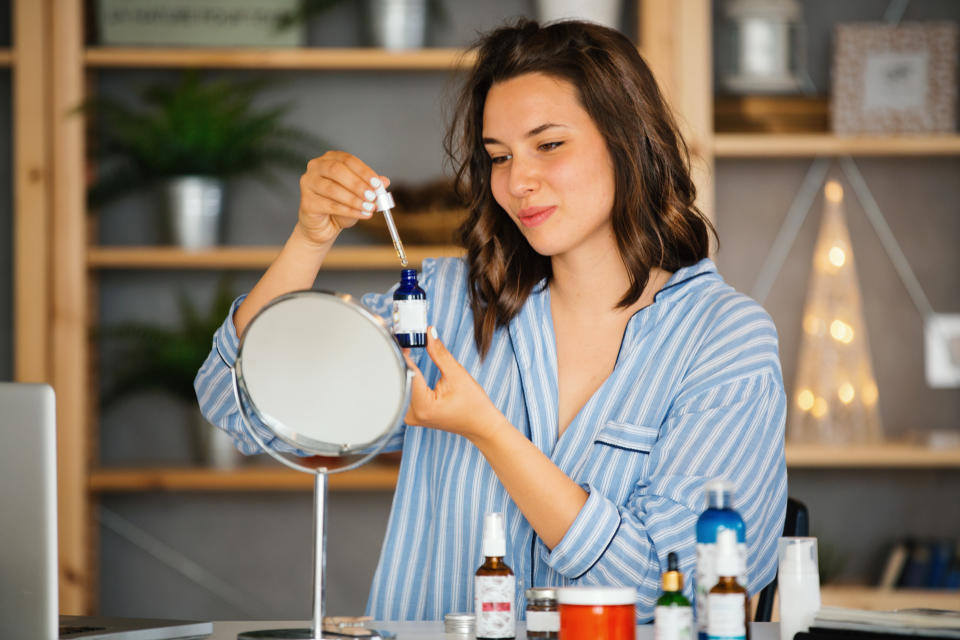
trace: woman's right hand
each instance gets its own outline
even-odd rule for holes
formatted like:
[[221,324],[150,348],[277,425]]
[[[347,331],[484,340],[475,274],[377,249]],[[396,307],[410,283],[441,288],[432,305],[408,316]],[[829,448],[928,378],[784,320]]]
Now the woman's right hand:
[[370,218],[375,210],[375,195],[372,180],[379,179],[387,187],[390,182],[386,177],[380,176],[357,157],[342,151],[329,151],[319,157],[311,160],[300,180],[300,203],[297,224],[304,238],[314,245],[329,245],[335,240],[341,230],[355,225],[358,220]]

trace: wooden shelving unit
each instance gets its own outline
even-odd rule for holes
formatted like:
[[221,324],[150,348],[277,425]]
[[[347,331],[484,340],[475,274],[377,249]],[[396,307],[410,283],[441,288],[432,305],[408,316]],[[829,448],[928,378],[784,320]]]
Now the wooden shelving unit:
[[[232,246],[206,250],[190,251],[174,247],[100,247],[90,247],[87,252],[87,263],[90,269],[265,269],[279,253],[280,247],[248,247]],[[397,258],[392,246],[373,245],[369,246],[346,246],[334,247],[324,261],[324,269],[357,270],[394,269],[397,264]],[[411,267],[418,268],[426,257],[458,256],[463,252],[459,247],[448,245],[436,245],[416,246],[404,246]]]
[[832,156],[850,155],[855,156],[947,156],[960,155],[960,135],[910,136],[842,137],[827,133],[793,134],[752,134],[718,133],[713,137],[713,153],[718,158],[758,158]]
[[378,70],[411,71],[445,70],[470,67],[475,57],[457,49],[432,48],[409,51],[392,51],[364,48],[298,48],[282,49],[226,48],[196,49],[92,47],[86,49],[83,56],[85,65],[90,68],[196,68],[285,70]]
[[[18,105],[13,126],[23,144],[15,151],[18,232],[16,274],[18,284],[15,377],[19,379],[52,382],[58,396],[60,513],[61,609],[69,613],[91,612],[96,591],[96,540],[91,507],[98,495],[109,492],[306,490],[313,485],[310,476],[279,468],[245,468],[230,472],[199,469],[99,469],[89,466],[95,455],[92,361],[90,338],[96,304],[94,281],[99,271],[114,269],[263,269],[278,252],[278,247],[225,247],[198,253],[163,247],[89,247],[90,232],[85,204],[86,154],[83,118],[59,118],[85,99],[89,71],[109,69],[190,68],[274,70],[437,71],[467,68],[473,61],[457,50],[435,49],[398,53],[367,49],[300,48],[294,49],[185,49],[84,47],[85,2],[81,0],[14,0],[16,50],[0,49],[0,64],[17,70],[14,92]],[[825,133],[779,135],[714,133],[710,49],[711,15],[710,0],[638,1],[638,28],[642,50],[683,123],[689,145],[701,156],[695,170],[700,208],[711,215],[714,158],[783,158],[825,155],[960,156],[960,136],[841,138]],[[833,449],[789,446],[786,452],[790,468],[960,468],[960,451],[925,451],[905,446]],[[338,247],[331,252],[325,266],[345,270],[396,268],[396,259],[390,245]],[[390,490],[396,482],[396,465],[376,464],[329,478],[333,490]],[[458,255],[458,249],[448,246],[407,247],[412,262],[418,266],[424,257]],[[859,588],[853,596],[872,592]]]

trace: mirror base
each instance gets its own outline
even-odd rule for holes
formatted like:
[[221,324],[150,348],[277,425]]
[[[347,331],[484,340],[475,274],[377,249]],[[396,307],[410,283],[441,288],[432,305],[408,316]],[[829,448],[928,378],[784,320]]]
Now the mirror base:
[[[360,628],[351,629],[352,633],[340,633],[324,630],[321,636],[315,636],[313,630],[309,628],[292,628],[288,629],[259,630],[244,632],[237,635],[238,640],[315,640],[348,638],[366,638],[372,640],[387,640],[395,637],[393,634],[372,629]],[[366,632],[362,636],[357,632]]]

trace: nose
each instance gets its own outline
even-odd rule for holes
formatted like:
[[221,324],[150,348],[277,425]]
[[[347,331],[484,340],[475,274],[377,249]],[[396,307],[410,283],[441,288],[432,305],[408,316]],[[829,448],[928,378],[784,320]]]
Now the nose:
[[511,194],[515,197],[523,197],[535,191],[540,186],[539,175],[534,163],[518,154],[515,154],[511,160],[510,165],[510,171],[508,187]]

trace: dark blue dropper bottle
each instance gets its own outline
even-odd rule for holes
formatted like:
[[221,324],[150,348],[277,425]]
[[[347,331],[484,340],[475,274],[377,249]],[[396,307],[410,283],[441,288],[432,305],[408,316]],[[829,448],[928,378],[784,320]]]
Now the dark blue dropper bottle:
[[393,294],[393,332],[401,347],[424,347],[426,343],[427,317],[427,301],[425,291],[419,287],[417,279],[417,271],[413,269],[402,269],[400,285]]

